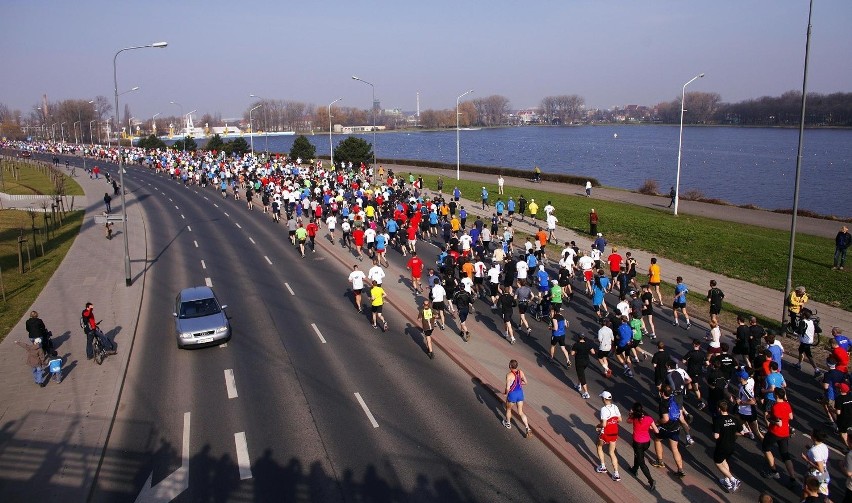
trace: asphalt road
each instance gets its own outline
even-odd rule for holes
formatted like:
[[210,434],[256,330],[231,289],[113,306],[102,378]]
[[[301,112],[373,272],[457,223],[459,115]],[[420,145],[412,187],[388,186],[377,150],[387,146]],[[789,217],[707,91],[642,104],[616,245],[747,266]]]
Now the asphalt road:
[[[419,347],[419,333],[396,309],[385,309],[392,330],[386,334],[371,329],[366,317],[357,315],[346,295],[347,267],[327,251],[328,242],[302,260],[288,242],[284,224],[274,224],[259,210],[247,212],[244,201],[223,200],[216,189],[185,188],[164,176],[130,167],[126,180],[129,190],[138,191],[145,210],[151,252],[142,319],[119,412],[94,495],[94,501],[133,501],[153,471],[152,483],[174,481],[168,477],[180,468],[184,413],[191,412],[189,487],[176,501],[238,500],[399,501],[561,501],[599,499],[541,444],[501,427],[498,401],[445,358],[428,361]],[[204,283],[206,277],[229,308],[235,337],[226,347],[180,352],[175,347],[171,315],[174,296],[182,287]],[[816,401],[820,389],[809,373],[785,369],[798,432],[790,442],[798,474],[805,473],[799,455],[810,442],[805,432],[826,420]],[[755,443],[742,438],[730,468],[745,484],[731,501],[753,501],[762,489],[785,501],[796,497],[779,482],[761,479],[758,471],[766,466]],[[594,369],[589,382],[593,396],[606,388],[613,392],[621,406],[641,399],[652,412],[656,409],[649,390],[653,379],[649,363],[636,366],[637,378],[606,380]],[[718,476],[711,459],[713,443],[708,415],[696,412],[693,433],[697,445],[682,449],[687,472],[704,474],[710,487]],[[677,357],[688,351],[692,337],[704,337],[697,323],[690,331],[670,326],[670,309],[656,310],[657,334]],[[596,330],[589,299],[578,293],[567,312],[572,334]],[[831,438],[831,493],[835,497],[843,492],[838,440]],[[537,325],[535,335],[515,346],[540,356],[549,348],[545,325]],[[242,480],[234,433],[245,432],[251,478]],[[402,257],[391,251],[387,281],[396,281],[403,267]],[[478,321],[487,328],[500,325],[484,304],[478,303]],[[575,375],[573,369],[551,366],[547,369],[570,387]],[[228,398],[224,373],[232,368],[238,397]],[[354,394],[358,392],[379,426],[375,429]],[[629,446],[620,444],[621,458],[630,460]],[[431,257],[428,245],[422,245],[422,257]]]
[[[141,323],[113,433],[92,501],[134,501],[153,471],[152,484],[171,484],[170,475],[181,468],[185,413],[190,412],[188,486],[175,501],[578,501],[594,497],[592,491],[566,477],[558,459],[539,442],[524,439],[515,428],[509,432],[499,423],[501,404],[447,359],[428,360],[419,349],[417,330],[405,330],[410,323],[392,309],[388,309],[389,333],[373,330],[346,297],[348,268],[320,251],[303,260],[289,244],[283,224],[275,225],[258,210],[249,214],[243,201],[223,200],[216,189],[186,188],[164,177],[132,167],[124,179],[144,205],[151,253]],[[228,309],[234,333],[228,346],[186,351],[176,349],[172,318],[174,295],[183,287],[205,283],[207,277]],[[225,373],[232,370],[237,397],[229,398]],[[239,454],[241,433],[245,439],[245,458]],[[120,246],[120,236],[109,245]]]

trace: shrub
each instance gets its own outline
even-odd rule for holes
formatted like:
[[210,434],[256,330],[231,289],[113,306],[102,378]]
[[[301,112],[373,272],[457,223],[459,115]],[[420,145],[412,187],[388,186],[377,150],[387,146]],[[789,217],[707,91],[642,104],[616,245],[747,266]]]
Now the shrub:
[[658,182],[653,179],[646,179],[640,187],[639,186],[638,192],[642,194],[649,195],[659,195],[659,189]]
[[686,200],[694,201],[698,201],[705,198],[705,195],[700,190],[696,189],[690,189],[684,193],[681,197]]
[[352,162],[354,166],[363,163],[368,164],[372,162],[373,156],[372,144],[362,139],[356,137],[350,136],[339,143],[334,150],[334,157],[337,162]]
[[295,139],[289,154],[289,159],[294,159],[301,158],[304,162],[315,158],[316,152],[316,148],[304,135],[300,135]]

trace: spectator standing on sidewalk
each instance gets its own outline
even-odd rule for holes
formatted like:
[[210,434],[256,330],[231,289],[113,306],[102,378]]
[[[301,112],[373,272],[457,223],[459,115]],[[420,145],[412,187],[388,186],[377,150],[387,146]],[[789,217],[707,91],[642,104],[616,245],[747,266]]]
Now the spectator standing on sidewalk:
[[788,312],[790,318],[789,322],[791,327],[795,328],[797,325],[797,320],[802,308],[809,300],[806,290],[804,286],[797,286],[790,294],[787,300]]
[[589,234],[593,236],[597,235],[598,215],[593,207],[589,215],[589,225],[590,227]]
[[674,204],[676,197],[676,192],[674,187],[672,186],[669,193],[670,201],[670,205],[669,203],[668,208],[671,208]]
[[105,210],[107,214],[111,213],[111,202],[112,198],[108,193],[104,193],[103,201],[105,205]]
[[833,268],[835,270],[844,270],[845,261],[848,248],[852,245],[852,234],[849,233],[848,227],[844,225],[840,230],[836,236],[835,241],[836,246],[834,255]]
[[618,407],[612,403],[612,394],[608,391],[603,391],[599,396],[601,397],[604,405],[599,412],[599,423],[596,429],[599,435],[597,442],[597,452],[599,463],[596,469],[596,473],[607,473],[606,458],[604,452],[604,445],[608,446],[608,452],[612,465],[613,470],[611,476],[614,481],[620,481],[616,451],[616,445],[618,438],[619,424],[622,418]]
[[587,197],[589,197],[591,196],[592,188],[592,183],[590,180],[586,182],[585,187],[585,192]]
[[504,192],[504,185],[505,181],[501,173],[500,175],[498,175],[497,183],[498,187],[498,194],[503,196]]
[[15,341],[17,345],[27,351],[26,365],[32,369],[33,380],[36,384],[42,387],[46,384],[45,372],[44,371],[47,364],[47,358],[41,346],[42,341],[41,338],[35,338],[31,344],[22,343],[19,341]]
[[524,372],[518,368],[518,364],[517,360],[513,359],[509,361],[509,371],[506,376],[506,383],[504,393],[506,396],[506,417],[502,423],[507,429],[511,429],[512,412],[513,406],[517,405],[517,414],[521,419],[525,429],[524,433],[526,437],[529,437],[531,430],[529,426],[528,419],[523,410],[524,394],[523,387],[527,382]]

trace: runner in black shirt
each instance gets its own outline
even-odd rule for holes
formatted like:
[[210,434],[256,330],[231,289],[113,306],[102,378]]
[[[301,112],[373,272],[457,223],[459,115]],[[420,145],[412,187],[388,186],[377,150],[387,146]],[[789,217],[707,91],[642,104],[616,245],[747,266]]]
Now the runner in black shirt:
[[849,385],[845,383],[841,383],[835,387],[839,393],[835,399],[835,406],[837,417],[837,425],[840,435],[844,442],[845,446],[849,447],[848,431],[852,428],[852,394],[849,393],[850,389]]
[[667,370],[666,363],[672,358],[666,350],[664,342],[659,341],[657,345],[658,350],[652,357],[651,361],[654,371],[654,384],[658,391],[665,382]]
[[730,471],[727,460],[733,453],[735,446],[737,436],[742,434],[742,424],[738,418],[728,414],[729,403],[726,401],[722,401],[715,405],[720,413],[713,420],[713,430],[716,441],[713,457],[715,464],[724,477],[720,479],[720,483],[726,488],[728,492],[734,492],[739,488],[741,481],[733,477]]
[[699,379],[706,360],[706,353],[700,348],[701,344],[700,339],[693,339],[693,344],[692,349],[685,354],[682,361],[686,366],[686,370],[691,379],[688,387],[694,394],[699,403],[698,409],[703,410],[707,405],[702,401],[699,383]]
[[586,335],[582,333],[579,336],[578,342],[574,344],[571,350],[571,355],[574,356],[574,361],[579,382],[575,388],[582,393],[582,398],[587,399],[590,397],[588,391],[585,373],[586,368],[589,364],[590,360],[590,356],[596,353],[594,344],[587,340]]

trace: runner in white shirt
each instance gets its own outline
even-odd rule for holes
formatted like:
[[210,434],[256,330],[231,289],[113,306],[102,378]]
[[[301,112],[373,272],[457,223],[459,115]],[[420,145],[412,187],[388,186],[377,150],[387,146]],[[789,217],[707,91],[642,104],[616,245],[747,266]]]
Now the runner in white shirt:
[[606,319],[603,326],[599,329],[597,334],[598,344],[598,358],[606,377],[611,377],[612,373],[608,365],[608,359],[611,352],[614,339],[614,334],[611,328],[611,322],[607,319]]
[[333,244],[334,242],[334,232],[336,227],[337,221],[336,217],[333,215],[329,215],[326,221],[329,233],[328,236],[329,241]]
[[585,282],[585,287],[586,294],[591,295],[592,293],[592,288],[591,284],[593,277],[594,260],[583,252],[577,262],[577,264],[581,271]]
[[526,283],[528,275],[529,267],[525,259],[521,258],[516,265],[516,276],[519,285],[527,284]]
[[352,288],[354,295],[354,299],[356,308],[360,313],[361,309],[361,296],[363,291],[364,285],[365,274],[359,269],[357,263],[353,267],[353,271],[349,274],[348,281],[352,284]]
[[372,282],[374,281],[378,283],[379,286],[381,286],[383,280],[386,275],[383,269],[380,265],[376,264],[370,268],[367,275],[368,279]]
[[554,244],[558,244],[558,241],[553,236],[553,232],[555,231],[558,220],[554,214],[548,214],[546,218],[548,231],[548,241],[552,241]]
[[431,293],[432,307],[435,313],[434,317],[435,317],[440,329],[444,331],[444,312],[446,309],[446,290],[438,280],[431,289]]
[[500,273],[500,268],[499,263],[495,261],[492,263],[491,268],[487,271],[489,292],[492,302],[492,306],[496,306],[496,302],[500,293],[499,289]]

